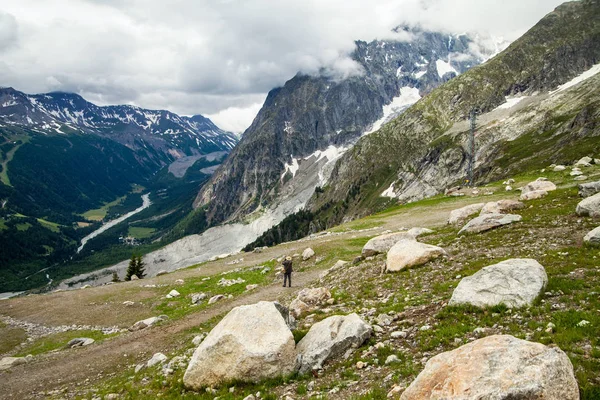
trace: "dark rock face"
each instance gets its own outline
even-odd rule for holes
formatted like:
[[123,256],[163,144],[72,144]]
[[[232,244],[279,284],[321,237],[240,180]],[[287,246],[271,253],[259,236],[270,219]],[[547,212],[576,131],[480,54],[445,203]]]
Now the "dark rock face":
[[159,165],[163,165],[180,156],[232,150],[238,139],[232,134],[219,129],[212,121],[200,115],[189,117],[183,117],[165,110],[149,110],[127,105],[99,107],[87,101],[79,95],[59,92],[33,95],[28,95],[11,88],[1,88],[0,93],[0,127],[23,127],[36,131],[55,134],[66,134],[76,132],[91,133],[111,139],[134,150],[146,153],[146,157],[152,160]]
[[282,177],[286,165],[332,145],[337,147],[353,143],[383,115],[382,107],[400,94],[400,89],[404,87],[416,88],[422,94],[482,61],[468,51],[470,40],[467,36],[450,36],[437,33],[413,31],[414,39],[410,42],[374,41],[369,43],[358,41],[352,57],[363,72],[359,75],[340,80],[326,70],[319,76],[297,75],[280,88],[275,89],[270,92],[259,114],[244,134],[242,140],[210,182],[200,192],[195,203],[195,207],[208,206],[207,214],[212,224],[242,217],[274,202],[284,181],[292,177],[290,173]]

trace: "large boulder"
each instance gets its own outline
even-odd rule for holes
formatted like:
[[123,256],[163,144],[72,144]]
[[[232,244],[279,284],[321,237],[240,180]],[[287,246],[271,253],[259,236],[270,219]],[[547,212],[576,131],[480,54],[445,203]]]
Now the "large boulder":
[[547,192],[556,190],[557,188],[555,184],[549,181],[542,178],[540,178],[537,180],[529,183],[523,187],[521,193],[524,194],[534,191],[545,191]]
[[296,354],[294,337],[279,309],[280,305],[270,302],[260,302],[256,304],[235,307],[217,324],[195,351],[183,378],[183,382],[186,387],[194,390],[236,380],[255,382],[269,378],[273,378],[292,373],[296,367]]
[[481,210],[480,215],[487,214],[499,214],[520,209],[524,208],[526,206],[522,202],[514,200],[498,200],[500,201],[490,202],[486,203]]
[[579,190],[579,195],[584,198],[586,198],[594,195],[598,193],[600,193],[600,181],[595,181],[597,182],[592,182],[581,184],[578,186]]
[[445,250],[439,247],[410,240],[402,240],[394,245],[388,252],[386,266],[386,270],[391,272],[398,271],[414,266],[422,265],[438,257],[446,254]]
[[485,204],[483,203],[477,203],[475,204],[471,204],[455,210],[451,211],[450,216],[448,220],[448,224],[457,224],[455,225],[461,224],[465,221],[471,216],[481,211]]
[[591,231],[587,234],[586,234],[584,238],[584,242],[594,245],[600,245],[600,226]]
[[521,221],[522,217],[520,215],[510,214],[485,214],[477,217],[468,222],[457,234],[472,233],[477,233],[485,231],[492,229],[515,222]]
[[406,233],[414,237],[415,239],[422,235],[427,234],[433,233],[434,231],[430,229],[421,227],[414,227],[410,229],[406,232]]
[[386,234],[371,238],[364,246],[362,250],[362,256],[365,257],[373,256],[377,254],[384,253],[388,252],[395,244],[401,240],[410,240],[414,241],[416,237],[406,232],[398,232],[394,233]]
[[488,307],[503,304],[509,307],[520,307],[532,304],[535,299],[539,296],[548,282],[548,278],[544,267],[535,260],[531,259],[511,259],[485,267],[473,275],[462,279],[454,291],[448,305],[470,304],[479,307]]
[[579,400],[579,391],[572,364],[564,352],[559,349],[519,339],[509,335],[495,335],[479,339],[451,351],[442,353],[430,359],[423,370],[401,396],[400,400],[443,399],[502,399]]
[[600,192],[594,195],[586,198],[579,203],[576,208],[576,213],[581,216],[600,217]]
[[328,360],[339,356],[345,353],[348,349],[362,345],[370,336],[372,332],[372,327],[360,318],[357,314],[354,313],[346,316],[337,315],[325,319],[313,325],[309,331],[302,340],[298,343],[297,350],[301,356],[300,369],[300,373],[306,373],[312,370],[321,368],[324,362]]

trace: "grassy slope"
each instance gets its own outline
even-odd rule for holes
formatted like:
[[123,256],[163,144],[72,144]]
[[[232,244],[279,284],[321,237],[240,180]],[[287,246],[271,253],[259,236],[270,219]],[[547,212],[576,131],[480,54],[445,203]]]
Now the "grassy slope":
[[[97,386],[100,394],[115,392],[134,399],[159,395],[163,398],[240,398],[260,390],[265,398],[277,398],[287,391],[294,393],[295,398],[307,398],[318,393],[328,398],[383,399],[393,384],[409,384],[423,367],[424,360],[481,336],[503,333],[547,344],[556,344],[565,351],[573,363],[583,399],[596,399],[600,394],[600,318],[596,312],[600,307],[600,272],[598,268],[600,249],[582,246],[582,235],[599,224],[599,220],[577,217],[573,212],[579,199],[571,177],[564,173],[544,173],[561,187],[544,199],[528,202],[529,207],[519,212],[524,218],[521,223],[477,235],[457,238],[458,227],[437,226],[434,234],[424,237],[422,241],[443,246],[450,254],[449,258],[394,274],[380,274],[386,257],[379,256],[331,274],[321,283],[315,281],[312,286],[328,286],[337,300],[329,310],[317,310],[312,319],[302,318],[295,336],[301,337],[312,323],[333,314],[355,312],[370,320],[381,313],[393,314],[395,321],[387,332],[372,339],[346,360],[337,360],[327,365],[319,377],[295,376],[253,385],[237,383],[233,393],[229,393],[227,384],[216,394],[186,392],[180,383],[184,370],[178,369],[171,375],[164,378],[157,367],[137,374],[127,368]],[[482,310],[466,307],[446,307],[447,303],[461,276],[470,275],[485,266],[513,257],[536,258],[547,270],[549,282],[544,295],[531,307],[512,311],[504,307]],[[397,206],[376,215],[338,227],[349,234],[310,241],[320,259],[298,265],[301,270],[324,269],[339,259],[350,260],[360,253],[361,247],[373,233],[360,233],[355,230],[380,226],[387,227],[410,226],[442,210],[450,210],[468,203],[502,197],[515,198],[516,194],[500,192],[501,184],[495,183],[488,188],[499,192],[493,196],[430,199],[406,206]],[[205,304],[194,307],[189,304],[188,293],[202,291],[243,296],[243,284],[224,289],[215,284],[222,277],[219,273],[207,281],[193,275],[212,265],[207,264],[168,276],[170,282],[185,273],[185,285],[152,289],[154,294],[141,300],[144,307],[170,316],[171,325],[188,315],[211,308]],[[169,357],[184,354],[191,346],[188,339],[201,330],[206,332],[219,321],[218,317],[185,333]],[[256,271],[241,269],[222,276],[228,279],[239,277],[262,286],[269,285],[272,275],[265,276]],[[516,176],[518,186],[536,178],[539,171]],[[168,301],[163,298],[173,287],[182,293],[182,297]],[[392,330],[407,330],[408,338],[390,338]],[[384,365],[385,358],[393,353],[399,357],[400,363]],[[229,269],[251,267],[255,262],[241,261]],[[364,370],[355,369],[355,363],[360,360],[373,367]],[[286,253],[287,244],[270,250],[270,254]],[[591,176],[600,177],[600,166],[585,171]],[[310,380],[315,380],[315,391],[307,393],[306,386]],[[92,398],[79,389],[72,393],[82,398]],[[545,332],[548,322],[556,324],[554,332]],[[583,318],[591,324],[584,328],[576,326]],[[369,347],[379,342],[385,344],[380,350]],[[482,335],[472,332],[478,327],[486,329]],[[33,343],[31,348],[45,348],[43,343]],[[432,330],[420,331],[420,326],[431,325]],[[258,255],[242,257],[256,262]],[[129,292],[128,298],[135,300],[137,292]],[[298,243],[296,249],[310,245]],[[329,394],[336,387],[339,393]]]

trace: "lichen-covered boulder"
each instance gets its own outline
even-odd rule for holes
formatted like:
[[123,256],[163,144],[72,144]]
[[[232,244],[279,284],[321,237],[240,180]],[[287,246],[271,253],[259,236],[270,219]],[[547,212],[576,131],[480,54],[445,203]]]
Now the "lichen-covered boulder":
[[469,221],[457,234],[474,233],[478,233],[516,222],[521,221],[522,217],[520,215],[510,214],[485,214],[477,217]]
[[237,307],[231,310],[211,331],[195,351],[183,378],[183,382],[186,387],[195,390],[236,380],[255,382],[268,378],[274,378],[292,373],[296,368],[297,363],[294,337],[280,310],[281,306],[272,302],[260,302],[256,304]]
[[600,217],[600,193],[596,194],[586,198],[580,202],[578,204],[576,208],[576,213],[581,216]]
[[454,291],[448,305],[470,304],[479,307],[488,307],[503,304],[509,307],[521,307],[532,304],[535,299],[540,295],[548,282],[548,278],[544,267],[535,260],[531,259],[511,259],[485,267],[474,274],[461,280]]
[[305,373],[315,369],[319,369],[325,361],[335,358],[345,353],[348,349],[362,345],[370,336],[372,332],[372,327],[360,318],[357,314],[354,313],[346,316],[337,315],[325,319],[313,325],[304,338],[298,343],[297,350],[300,356],[300,372]]
[[519,339],[509,335],[494,335],[477,340],[451,351],[442,353],[430,359],[423,370],[401,396],[400,400],[453,399],[469,400],[482,399],[507,399],[579,400],[579,391],[570,360],[561,349]]
[[445,250],[440,247],[409,240],[403,240],[395,244],[387,253],[386,270],[391,272],[400,271],[406,268],[422,265],[438,257],[446,254]]
[[557,188],[555,184],[550,181],[546,180],[547,179],[538,178],[538,180],[529,183],[523,187],[521,193],[525,194],[529,192],[542,190],[547,192],[556,190]]

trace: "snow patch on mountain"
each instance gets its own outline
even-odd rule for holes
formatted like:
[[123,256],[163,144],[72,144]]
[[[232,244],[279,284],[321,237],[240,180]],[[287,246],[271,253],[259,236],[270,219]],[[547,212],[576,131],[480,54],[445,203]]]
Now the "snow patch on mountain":
[[383,116],[379,120],[375,122],[370,130],[364,133],[366,135],[379,130],[384,124],[404,111],[413,104],[421,99],[418,88],[406,86],[400,89],[400,95],[392,99],[392,102],[384,106],[383,107]]
[[600,64],[593,65],[593,67],[576,77],[562,85],[561,85],[554,91],[550,92],[550,94],[553,94],[561,92],[582,82],[592,77],[600,72]]
[[455,75],[459,75],[455,68],[452,67],[449,63],[442,60],[437,60],[436,62],[436,66],[438,74],[438,76],[441,78],[447,73],[453,72]]
[[298,171],[299,167],[298,159],[293,157],[293,155],[289,156],[292,158],[291,164],[286,163],[284,166],[284,171],[281,176],[281,179],[283,179],[285,175],[289,172],[292,174],[292,177],[295,177],[296,172]]

